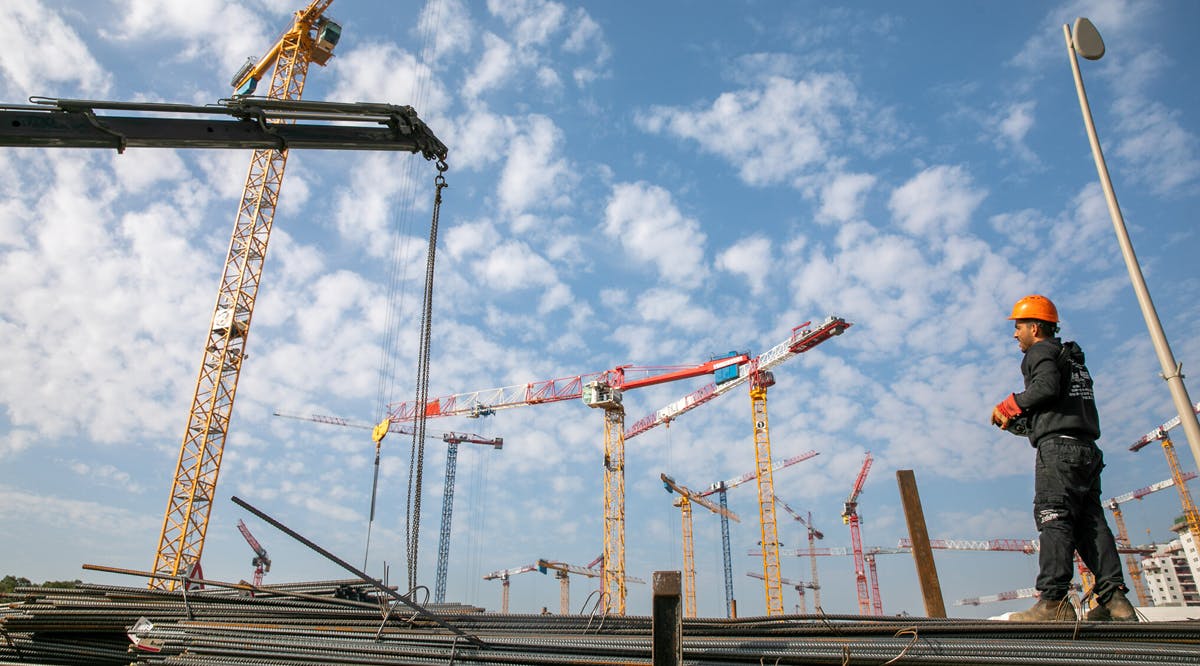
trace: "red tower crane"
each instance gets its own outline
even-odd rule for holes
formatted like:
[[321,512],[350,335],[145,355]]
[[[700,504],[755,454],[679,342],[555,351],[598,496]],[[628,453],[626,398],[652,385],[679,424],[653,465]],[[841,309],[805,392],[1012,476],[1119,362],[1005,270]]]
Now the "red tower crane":
[[271,561],[266,551],[251,533],[243,521],[239,520],[237,526],[247,542],[255,553],[252,564],[255,567],[253,577],[253,584],[256,588],[261,585],[264,573],[270,570]]
[[[873,596],[873,609],[875,615],[882,615],[882,606],[879,588],[875,559],[878,555],[907,554],[911,551],[903,548],[889,548],[874,546],[859,547],[859,549],[840,547],[812,548],[808,549],[784,549],[780,551],[782,555],[801,557],[832,556],[855,556],[856,562],[860,555],[863,561],[863,567],[869,572],[870,580],[870,586]],[[867,575],[856,572],[856,583],[859,589],[866,589],[865,581]],[[749,555],[754,556],[761,555],[761,551],[749,551]],[[869,609],[861,614],[870,614],[872,609]],[[860,603],[860,610],[865,606]]]
[[[748,355],[734,353],[696,365],[644,367],[624,365],[606,371],[439,397],[418,405],[413,402],[396,403],[390,407],[388,419],[391,423],[411,421],[421,414],[426,418],[458,415],[476,417],[494,414],[496,410],[556,402],[579,398],[588,406],[604,410],[604,527],[601,596],[606,611],[623,615],[625,611],[625,495],[624,486],[625,452],[623,392],[634,389],[710,374],[714,375],[718,383],[737,379],[739,366],[749,363]],[[626,378],[631,373],[649,373],[637,379]]]
[[850,493],[845,502],[842,514],[843,522],[850,526],[851,542],[854,555],[854,561],[859,610],[861,615],[868,615],[871,611],[865,568],[865,564],[860,532],[859,517],[857,511],[858,498],[862,490],[873,460],[871,453],[867,452],[862,466]]

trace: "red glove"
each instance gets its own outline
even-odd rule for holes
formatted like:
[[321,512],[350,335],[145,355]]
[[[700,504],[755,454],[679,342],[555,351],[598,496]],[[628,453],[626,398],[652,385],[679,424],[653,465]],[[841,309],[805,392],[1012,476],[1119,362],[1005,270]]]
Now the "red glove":
[[1009,420],[1021,414],[1022,411],[1015,401],[1015,395],[1011,394],[995,406],[993,410],[991,420],[993,424],[998,426],[1002,429],[1007,429]]

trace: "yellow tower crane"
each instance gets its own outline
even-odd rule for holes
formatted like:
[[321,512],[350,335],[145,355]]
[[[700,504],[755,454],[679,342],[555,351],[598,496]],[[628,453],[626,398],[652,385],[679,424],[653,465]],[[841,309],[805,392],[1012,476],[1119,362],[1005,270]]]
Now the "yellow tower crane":
[[758,488],[765,596],[767,615],[781,615],[784,610],[779,558],[778,532],[775,512],[773,475],[767,414],[767,388],[775,383],[770,369],[844,332],[852,324],[839,317],[831,316],[814,327],[811,321],[793,328],[788,339],[756,357],[739,369],[737,378],[716,384],[710,384],[637,421],[625,434],[626,440],[661,424],[669,424],[672,420],[745,382],[749,382],[752,411],[756,466],[755,472]]
[[697,611],[694,554],[693,525],[691,504],[696,503],[714,513],[739,522],[740,518],[733,512],[706,499],[703,495],[675,482],[672,477],[662,473],[660,477],[667,491],[677,493],[681,496],[673,503],[680,508],[682,524],[682,542],[684,565],[684,594],[685,600],[684,617],[697,617]]
[[[1116,541],[1118,546],[1129,548],[1131,545],[1120,505],[1128,501],[1139,500],[1150,494],[1175,485],[1175,479],[1171,478],[1156,483],[1103,501],[1102,505],[1112,511],[1117,528]],[[1145,586],[1137,560],[1133,554],[1126,554],[1126,563],[1130,578],[1140,606],[1147,606],[1151,604],[1151,600]],[[1195,478],[1197,474],[1191,472],[1182,475],[1184,481]]]
[[[1182,512],[1190,533],[1196,542],[1200,544],[1200,514],[1195,505],[1186,486],[1184,476],[1172,443],[1166,432],[1180,423],[1180,417],[1177,416],[1159,426],[1142,437],[1130,447],[1130,451],[1137,451],[1154,441],[1160,441],[1174,481],[1179,493]],[[1196,403],[1193,407],[1194,411],[1200,412],[1200,403]]]
[[[288,153],[287,149],[257,149],[253,153],[227,254],[182,445],[155,556],[153,573],[173,576],[199,565],[245,348]],[[313,0],[306,8],[295,13],[293,24],[257,64],[246,63],[231,83],[240,94],[251,94],[268,68],[274,68],[266,98],[277,100],[300,100],[310,63],[326,64],[340,36],[340,26],[322,15],[333,0]],[[151,578],[151,588],[174,589],[176,578]]]
[[[565,615],[570,614],[570,587],[569,576],[574,574],[592,578],[602,578],[602,571],[598,569],[543,559],[538,559],[537,564],[539,572],[545,574],[550,570],[555,570],[555,577],[560,581],[560,614]],[[643,579],[631,576],[625,576],[625,581],[632,583],[646,583]]]

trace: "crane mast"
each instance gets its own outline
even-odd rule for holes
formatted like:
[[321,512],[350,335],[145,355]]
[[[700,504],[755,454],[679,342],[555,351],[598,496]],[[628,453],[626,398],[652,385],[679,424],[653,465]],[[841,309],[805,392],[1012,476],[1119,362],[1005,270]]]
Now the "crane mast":
[[849,525],[851,536],[851,543],[853,551],[859,611],[861,615],[867,615],[871,613],[867,579],[865,569],[866,564],[862,546],[857,508],[857,499],[862,490],[868,473],[873,461],[872,455],[868,452],[852,490],[845,503],[842,515],[844,523]]
[[664,473],[659,475],[668,492],[675,492],[681,496],[674,503],[681,508],[684,574],[685,617],[697,617],[694,553],[693,525],[691,504],[695,503],[724,518],[740,522],[740,518],[723,504],[719,506],[706,499],[703,493],[697,493],[682,485],[677,483],[669,476]]
[[812,577],[811,581],[814,594],[814,609],[821,609],[820,590],[817,562],[815,552],[815,539],[824,539],[823,533],[813,527],[811,511],[807,513],[807,520],[785,502],[776,496],[776,500],[785,511],[792,515],[794,519],[806,527],[809,551],[813,553],[810,558],[811,570]]
[[[570,589],[569,576],[573,574],[596,578],[602,576],[602,572],[591,567],[585,567],[562,562],[539,559],[537,563],[538,570],[544,574],[549,570],[555,570],[555,577],[560,581],[560,612],[564,615],[570,614],[569,602],[570,596]],[[645,583],[642,579],[635,577],[626,577],[626,582]]]
[[[722,548],[727,617],[736,617],[736,602],[734,598],[729,523],[728,518],[723,512],[720,516],[721,524]],[[709,488],[699,494],[702,498],[718,493],[720,509],[728,512],[727,491],[757,478],[757,468],[756,470],[728,480],[712,484]],[[772,470],[777,471],[816,456],[818,452],[812,450],[773,464]],[[817,599],[819,604],[819,591]]]
[[[156,552],[153,573],[173,576],[200,561],[245,349],[288,152],[284,150],[258,149],[253,153],[224,266],[195,389]],[[318,50],[327,60],[328,39],[319,50],[312,31],[327,21],[322,14],[333,0],[315,0],[306,8],[296,13],[292,27],[283,35],[259,68],[275,65],[267,98],[279,100],[299,100],[302,94],[309,65]],[[150,588],[175,589],[176,578],[151,578]]]
[[[738,376],[706,386],[640,420],[626,433],[626,437],[635,436],[661,424],[667,424],[676,417],[713,399],[743,382],[749,381],[758,493],[766,610],[768,616],[782,614],[784,610],[778,549],[778,534],[773,497],[774,492],[767,406],[767,388],[775,383],[770,369],[844,332],[851,324],[838,317],[831,316],[815,327],[810,327],[811,321],[794,328],[789,338],[749,362],[744,372],[739,368]],[[731,582],[727,587],[730,610],[732,607]]]
[[[1112,511],[1117,528],[1116,541],[1118,546],[1125,547],[1131,546],[1122,511],[1119,505],[1135,499],[1139,500],[1150,494],[1175,485],[1175,478],[1170,478],[1146,487],[1105,500],[1102,505]],[[1141,569],[1134,554],[1126,554],[1126,565],[1129,572],[1132,584],[1140,606],[1150,606],[1151,600],[1141,574]],[[1190,472],[1182,475],[1183,482],[1197,477],[1196,473]]]
[[239,520],[237,526],[244,538],[256,554],[251,563],[255,568],[253,576],[253,584],[256,588],[261,585],[264,573],[270,570],[271,561],[266,550],[261,545],[249,530],[244,521]]
[[[493,389],[450,395],[423,401],[405,402],[390,406],[388,420],[392,422],[415,420],[420,414],[427,418],[458,415],[479,417],[494,414],[496,410],[557,402],[579,397],[587,406],[604,410],[603,471],[603,553],[601,583],[601,598],[606,611],[623,615],[626,609],[625,564],[625,493],[624,482],[625,460],[623,391],[710,374],[717,376],[719,381],[736,378],[738,367],[750,361],[747,355],[733,353],[695,365],[662,367],[641,367],[626,365],[600,372]],[[635,378],[626,376],[635,372],[654,373]]]
[[[488,438],[477,434],[446,432],[438,436],[426,434],[426,438],[437,438],[447,443],[447,449],[436,575],[434,599],[435,603],[444,603],[448,571],[449,545],[451,531],[458,450],[458,443],[469,443],[490,446],[497,450],[503,448],[503,438]],[[416,431],[411,427],[385,420],[374,426],[341,417],[315,414],[307,416],[276,412],[275,416],[326,424],[372,430],[376,448],[376,460],[378,464],[381,443],[388,432],[411,435]],[[370,514],[374,517],[374,504]]]
[[483,576],[483,580],[493,580],[497,579],[501,580],[502,586],[502,595],[501,614],[507,614],[509,610],[509,588],[511,576],[523,573],[538,571],[539,567],[535,564],[531,564],[492,572]]

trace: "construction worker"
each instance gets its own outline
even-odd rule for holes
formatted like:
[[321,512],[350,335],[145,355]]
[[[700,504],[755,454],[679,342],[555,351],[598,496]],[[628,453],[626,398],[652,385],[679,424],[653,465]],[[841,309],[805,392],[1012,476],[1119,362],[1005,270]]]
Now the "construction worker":
[[1012,621],[1077,620],[1075,610],[1066,598],[1073,575],[1075,551],[1096,577],[1094,592],[1098,605],[1087,613],[1086,620],[1137,621],[1136,612],[1128,600],[1115,541],[1100,505],[1102,453],[1095,443],[1101,433],[1093,392],[1093,384],[1080,345],[1057,338],[1059,317],[1055,306],[1046,296],[1032,295],[1017,300],[1008,319],[1014,321],[1014,337],[1024,355],[1021,365],[1025,390],[1008,396],[994,407],[990,421],[999,428],[1025,434],[1036,451],[1034,515],[1040,538],[1039,573],[1035,584],[1041,599],[1029,610],[1011,614]]

